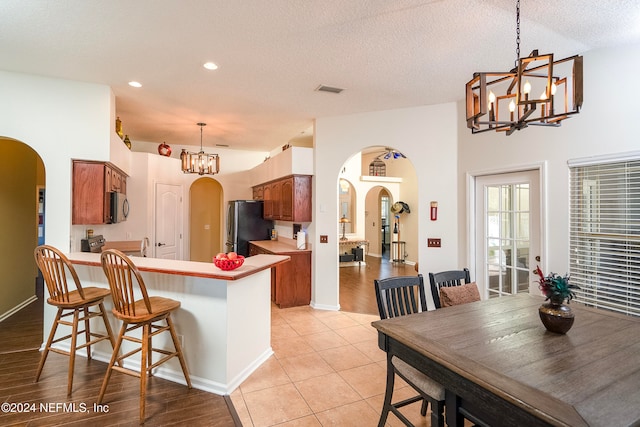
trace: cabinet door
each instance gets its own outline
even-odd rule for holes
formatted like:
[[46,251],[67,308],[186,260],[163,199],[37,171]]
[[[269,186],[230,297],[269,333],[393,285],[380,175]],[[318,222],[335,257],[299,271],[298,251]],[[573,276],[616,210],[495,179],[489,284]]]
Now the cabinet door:
[[282,219],[282,181],[277,181],[271,184],[272,211],[272,219],[277,220]]
[[105,211],[108,217],[107,200],[105,196],[105,180],[107,175],[105,172],[105,165],[100,163],[82,162],[77,161],[73,163],[73,174],[72,181],[73,185],[72,194],[72,224],[100,224],[105,223]]
[[293,188],[292,191],[293,195],[292,210],[293,211],[291,220],[299,222],[312,222],[312,206],[311,195],[312,191],[311,180],[311,176],[294,176],[292,183]]
[[263,200],[263,186],[261,185],[259,186],[257,186],[253,187],[253,200]]
[[263,209],[263,218],[268,219],[273,219],[273,201],[271,189],[271,185],[264,185],[263,190],[263,198],[264,202]]
[[291,177],[286,179],[281,182],[281,195],[280,214],[281,220],[290,221],[294,220],[294,213],[293,209],[294,205],[294,179],[295,178]]

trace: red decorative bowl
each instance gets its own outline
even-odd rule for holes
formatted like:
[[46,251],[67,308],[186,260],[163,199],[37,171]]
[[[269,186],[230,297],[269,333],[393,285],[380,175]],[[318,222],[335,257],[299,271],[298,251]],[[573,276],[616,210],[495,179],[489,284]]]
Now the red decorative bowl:
[[226,271],[230,271],[235,269],[241,266],[244,262],[245,257],[239,254],[235,260],[227,259],[218,259],[214,258],[213,261],[216,266],[222,270]]

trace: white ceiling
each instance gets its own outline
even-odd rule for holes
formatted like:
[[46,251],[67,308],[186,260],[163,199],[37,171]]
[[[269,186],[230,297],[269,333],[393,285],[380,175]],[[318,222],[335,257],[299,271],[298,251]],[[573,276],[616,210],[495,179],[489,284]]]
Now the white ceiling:
[[[117,111],[131,140],[199,145],[199,122],[206,122],[204,145],[228,144],[232,148],[268,151],[310,132],[313,118],[456,101],[464,97],[464,85],[475,71],[508,71],[515,63],[515,0],[83,0],[0,0],[0,69],[110,85],[115,93]],[[640,0],[521,0],[521,53],[524,57],[533,49],[561,58],[596,48],[640,42]],[[321,84],[346,89],[339,95],[314,91]],[[220,65],[217,71],[207,71],[201,65],[208,60]],[[138,90],[126,85],[133,79],[144,85]]]

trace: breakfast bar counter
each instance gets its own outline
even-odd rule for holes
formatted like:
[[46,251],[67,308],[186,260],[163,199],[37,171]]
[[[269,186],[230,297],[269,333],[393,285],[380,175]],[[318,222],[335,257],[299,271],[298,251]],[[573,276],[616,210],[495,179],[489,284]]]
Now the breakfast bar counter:
[[[130,257],[141,273],[150,296],[162,296],[180,301],[181,306],[172,316],[178,336],[182,343],[193,387],[222,395],[229,394],[258,367],[273,354],[270,343],[271,327],[271,308],[270,295],[271,269],[289,262],[290,257],[282,255],[259,255],[246,258],[243,265],[232,271],[224,271],[209,263],[139,257]],[[74,265],[83,286],[109,287],[100,263],[100,253],[75,252],[66,254]],[[185,383],[177,360],[171,360],[155,370],[153,374],[176,382]],[[107,362],[111,356],[111,348],[108,343],[102,342],[92,347],[92,357]],[[154,339],[154,347],[172,349],[171,339],[163,334]],[[45,303],[45,331],[55,318],[55,309]],[[113,316],[109,316],[114,331],[118,331],[121,325]],[[107,298],[104,305],[110,313],[112,307],[111,299]],[[96,321],[92,328],[101,331],[100,323]]]

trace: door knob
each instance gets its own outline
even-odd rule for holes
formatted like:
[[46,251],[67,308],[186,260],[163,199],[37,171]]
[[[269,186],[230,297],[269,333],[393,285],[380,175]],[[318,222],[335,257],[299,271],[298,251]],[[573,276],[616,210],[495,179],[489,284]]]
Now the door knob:
[[535,260],[538,262],[540,262],[541,258],[539,255],[535,257]]
[[157,243],[157,245],[158,247],[166,245],[165,243]]

